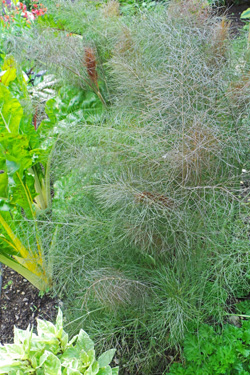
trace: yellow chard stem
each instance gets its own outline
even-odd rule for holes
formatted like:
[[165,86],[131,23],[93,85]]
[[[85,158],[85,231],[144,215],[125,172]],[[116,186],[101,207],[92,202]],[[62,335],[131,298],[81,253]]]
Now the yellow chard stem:
[[21,242],[16,236],[10,227],[4,219],[2,215],[0,213],[0,223],[3,227],[12,241],[14,245],[13,248],[17,250],[24,259],[28,257],[29,255],[29,253],[25,247]]

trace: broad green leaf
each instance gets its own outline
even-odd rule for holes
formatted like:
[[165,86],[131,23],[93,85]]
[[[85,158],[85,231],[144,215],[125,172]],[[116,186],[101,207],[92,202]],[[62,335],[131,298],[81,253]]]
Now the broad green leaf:
[[55,325],[48,321],[40,320],[42,319],[37,319],[37,327],[38,335],[40,336],[44,335],[55,336],[56,332],[56,328]]
[[47,101],[45,109],[47,115],[49,119],[50,120],[43,120],[38,129],[38,132],[47,136],[48,131],[57,123],[57,119],[56,114],[57,110],[56,106],[57,104],[57,100],[55,99],[51,99]]
[[31,336],[32,338],[32,331],[28,325],[28,328],[25,330],[20,329],[15,326],[14,327],[14,343],[16,344],[20,344],[24,342],[28,337],[29,340]]
[[11,260],[13,260],[14,256],[15,256],[19,253],[18,252],[16,248],[12,242],[10,240],[7,235],[6,235],[2,233],[0,235],[0,254],[6,257]]
[[7,198],[7,190],[8,182],[8,178],[7,174],[5,170],[1,170],[0,173],[0,198]]
[[61,369],[61,363],[58,357],[52,353],[45,351],[43,356],[41,357],[40,362],[40,366],[43,366],[45,371],[44,374],[47,375],[60,375],[62,374]]
[[[60,341],[61,339],[61,344],[62,350],[65,350],[67,346],[68,342],[68,338],[69,338],[68,334],[63,331],[63,328],[61,328],[62,332],[61,337]],[[58,334],[57,332],[57,337],[59,337]]]
[[92,349],[87,352],[88,360],[89,365],[92,365],[94,363],[95,359],[95,351],[96,350]]
[[33,219],[35,216],[34,212],[33,201],[37,194],[34,188],[34,179],[32,175],[27,173],[23,178],[22,180],[18,172],[15,176],[14,174],[13,183],[15,183],[11,186],[9,186],[9,199],[11,203],[17,205],[22,208],[25,212],[26,216],[30,219]]
[[[106,366],[108,367],[102,368],[100,369],[97,374],[100,375],[112,375],[112,370],[110,366]],[[89,375],[92,373],[88,374]]]
[[81,329],[79,333],[78,338],[76,345],[81,349],[83,349],[87,352],[92,349],[94,348],[94,343],[90,338],[88,334],[83,330]]
[[[21,370],[17,370],[17,373],[16,371],[15,375],[25,375],[25,372]],[[12,375],[11,373],[10,375]],[[14,374],[13,374],[13,375],[14,375]]]
[[115,354],[116,350],[115,349],[111,349],[107,351],[102,354],[98,359],[99,366],[102,367],[108,366],[112,360]]
[[70,347],[75,343],[78,338],[78,335],[77,335],[73,336],[73,337],[69,342],[67,346]]
[[119,373],[119,367],[114,367],[116,368],[112,368],[112,375],[118,375]]
[[10,82],[15,80],[17,76],[16,61],[15,63],[14,57],[10,56],[11,57],[6,57],[4,63],[2,67],[2,71],[0,74],[0,81],[6,86],[8,86]]
[[[2,67],[4,71],[0,85],[0,201],[0,210],[2,214],[0,216],[1,250],[1,254],[3,262],[22,274],[37,287],[42,290],[46,289],[50,283],[49,277],[47,277],[43,257],[43,253],[37,230],[35,232],[32,248],[25,248],[10,226],[10,222],[5,220],[4,212],[9,210],[8,204],[23,210],[27,219],[35,219],[35,207],[47,208],[49,204],[40,204],[45,196],[46,202],[50,202],[49,177],[46,166],[50,149],[49,144],[47,150],[42,146],[40,137],[33,127],[31,119],[31,115],[26,113],[23,117],[23,110],[18,100],[14,98],[11,92],[14,92],[17,97],[24,98],[27,96],[27,90],[22,73],[19,70],[17,75],[16,64],[12,57],[6,58]],[[40,167],[41,173],[36,174],[32,171],[36,166]],[[40,163],[42,163],[47,175],[44,177]],[[64,335],[65,345],[68,338]],[[3,85],[9,85],[9,89]],[[23,88],[25,92],[22,94]]]
[[37,194],[34,185],[35,184],[34,177],[28,171],[31,167],[33,163],[33,155],[29,150],[29,141],[25,135],[17,135],[2,133],[0,133],[0,162],[4,169],[3,169],[5,177],[1,180],[1,173],[0,176],[0,183],[1,181],[0,189],[7,194],[6,195],[12,203],[17,204],[24,209],[29,216],[32,216],[32,204],[33,200]]
[[7,355],[13,359],[23,359],[24,351],[23,345],[19,344],[6,344],[5,346],[7,353]]
[[99,365],[98,361],[94,361],[92,365],[91,366],[92,375],[94,375],[98,374],[100,366]]
[[250,8],[249,8],[243,12],[240,17],[242,19],[249,19],[250,17]]
[[29,146],[29,139],[24,135],[8,134],[4,133],[0,133],[0,157],[2,161],[6,160],[17,163],[19,167],[15,167],[15,171],[13,171],[13,167],[8,171],[12,174],[15,173],[19,168],[21,176],[23,174],[23,170],[29,168],[34,162],[34,153],[30,151]]
[[48,119],[43,121],[39,127],[38,131],[42,133],[40,134],[46,135],[50,129],[51,129],[56,125],[58,125],[54,128],[55,132],[59,129],[68,128],[69,124],[73,124],[82,122],[86,122],[91,123],[95,122],[97,117],[100,117],[103,111],[103,105],[100,100],[95,93],[89,91],[85,91],[70,87],[65,87],[61,89],[58,97],[54,99],[49,100],[46,105],[46,112],[48,116]]
[[61,310],[59,307],[57,316],[56,321],[56,331],[60,331],[63,327],[63,315]]
[[79,370],[79,360],[75,358],[74,358],[72,359],[68,362],[68,363],[66,367],[71,368],[73,370]]
[[12,205],[4,199],[0,198],[0,211],[7,212],[8,212],[15,207]]
[[83,374],[79,371],[74,369],[68,368],[67,367],[67,371],[66,374],[69,375],[80,375]]
[[[26,331],[15,328],[15,344],[8,344],[4,346],[0,346],[0,374],[9,375],[15,375],[19,372],[25,374],[31,374],[35,371],[37,375],[78,375],[82,374],[87,375],[118,375],[118,368],[111,369],[110,366],[99,368],[99,363],[95,359],[95,353],[94,349],[90,349],[88,353],[81,351],[77,345],[68,348],[62,353],[59,341],[53,334],[51,336],[51,332],[57,329],[51,322],[38,320],[38,335],[32,333],[32,330],[28,327]],[[112,351],[107,351],[102,358],[103,364],[107,363],[107,358],[112,359]],[[62,327],[62,314],[60,310],[58,316],[57,323],[60,331]],[[81,331],[82,340],[86,341],[86,332]],[[48,341],[48,334],[53,338]],[[57,342],[57,346],[54,345],[53,339]],[[84,353],[84,363],[80,362],[83,358]]]
[[67,367],[70,362],[71,364],[72,360],[74,360],[79,357],[79,351],[74,347],[70,347],[72,348],[67,348],[64,352],[61,357],[61,359],[63,366]]
[[23,110],[18,100],[14,98],[13,97],[9,90],[1,83],[0,84],[0,132],[5,131],[9,133],[18,134],[19,126],[21,119],[23,115]]
[[23,367],[23,361],[15,361],[12,363],[10,365],[8,360],[5,361],[1,361],[0,364],[0,374],[4,374],[4,375],[8,374],[15,375],[19,372],[17,371],[22,371],[19,369]]
[[88,354],[83,350],[77,352],[80,353],[79,356],[79,358],[83,366],[86,367],[90,365],[90,362]]
[[24,332],[26,332],[26,335],[23,342],[24,351],[25,351],[26,358],[29,358],[30,354],[31,345],[32,335],[32,330],[29,330],[29,326],[28,329]]

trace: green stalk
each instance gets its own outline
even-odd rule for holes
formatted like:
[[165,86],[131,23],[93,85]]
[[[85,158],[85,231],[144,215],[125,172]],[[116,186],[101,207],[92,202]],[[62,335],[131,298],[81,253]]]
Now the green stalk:
[[53,275],[53,260],[52,251],[54,250],[56,243],[56,242],[58,231],[59,226],[57,225],[54,232],[50,246],[48,256],[48,265],[47,270],[48,268],[48,273],[49,275]]
[[51,198],[50,181],[51,163],[53,151],[55,147],[55,146],[56,141],[53,146],[49,156],[48,159],[46,167],[45,176],[45,180],[44,178],[45,184],[45,196],[47,207],[48,209],[51,205]]
[[0,255],[0,262],[4,264],[12,269],[21,275],[25,278],[37,288],[38,290],[45,291],[48,289],[49,285],[42,279],[23,266],[7,257],[1,254]]
[[34,175],[35,181],[35,189],[38,195],[35,198],[37,205],[40,208],[38,209],[44,210],[47,208],[45,199],[44,194],[41,183],[40,182],[37,171],[35,166],[34,165],[31,169]]

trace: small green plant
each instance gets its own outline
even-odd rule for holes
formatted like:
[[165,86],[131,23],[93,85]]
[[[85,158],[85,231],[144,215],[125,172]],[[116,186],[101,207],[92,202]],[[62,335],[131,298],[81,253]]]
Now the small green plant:
[[118,367],[112,368],[109,365],[112,360],[115,353],[115,349],[108,350],[97,359],[95,356],[94,344],[86,332],[81,329],[78,335],[74,336],[70,341],[68,335],[63,329],[63,318],[61,310],[59,310],[55,326],[50,321],[37,320],[38,324],[37,328],[38,334],[35,334],[29,327],[25,330],[14,328],[14,344],[6,344],[0,348],[0,374],[10,375],[17,374],[22,375],[30,373],[38,375],[118,375]]
[[10,280],[3,286],[2,290],[3,288],[4,290],[8,288],[8,286],[10,286],[14,283],[12,282],[14,281]]
[[238,312],[240,317],[242,313],[243,316],[249,315],[250,318],[250,301],[248,300],[244,300],[236,304],[236,305],[237,314]]
[[200,327],[198,332],[189,332],[186,337],[184,343],[184,364],[178,363],[174,363],[167,374],[170,375],[222,375],[220,374],[234,375],[238,374],[243,375],[250,375],[250,320],[244,320],[241,327],[235,326],[230,324],[226,324],[221,327],[214,328],[206,324],[205,324]]

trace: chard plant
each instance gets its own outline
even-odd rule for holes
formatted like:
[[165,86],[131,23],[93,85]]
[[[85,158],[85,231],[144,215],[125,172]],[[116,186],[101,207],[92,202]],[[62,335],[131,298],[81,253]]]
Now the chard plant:
[[79,333],[70,340],[68,335],[63,329],[63,318],[61,310],[59,310],[55,326],[50,321],[37,320],[38,324],[37,328],[38,334],[33,333],[32,329],[28,327],[26,331],[14,327],[14,344],[9,344],[0,347],[0,374],[15,374],[22,375],[30,373],[40,375],[118,375],[118,367],[111,368],[110,364],[115,353],[115,349],[108,350],[97,359],[96,358],[93,342],[85,331],[81,329]]
[[[10,85],[19,80],[23,83],[23,75],[18,77],[16,64],[12,58],[7,58],[3,64],[2,79],[0,86],[0,201],[0,224],[2,231],[0,238],[1,249],[0,254],[0,262],[10,267],[21,274],[40,290],[47,290],[51,284],[51,268],[46,262],[41,240],[36,220],[37,211],[49,207],[50,201],[50,180],[49,176],[50,164],[50,154],[52,146],[48,141],[45,147],[43,141],[46,136],[42,130],[36,130],[32,123],[31,116],[26,114],[18,100],[12,95],[11,90],[16,86]],[[34,223],[34,240],[25,245],[20,237],[16,235],[16,220],[21,221],[24,217]]]
[[[24,111],[20,103],[12,94],[13,88],[20,99],[29,100],[27,86],[25,81],[25,77],[22,72],[18,72],[18,68],[13,57],[6,57],[2,67],[1,77],[0,100],[1,109],[0,116],[0,130],[2,135],[1,142],[11,137],[15,143],[19,135],[22,139],[18,138],[17,145],[21,145],[15,156],[12,156],[19,165],[18,169],[26,171],[33,176],[36,193],[35,204],[37,209],[45,209],[49,207],[50,203],[50,184],[49,180],[50,164],[50,156],[51,146],[47,143],[44,147],[43,142],[46,137],[44,130],[38,129],[32,124],[32,115]],[[27,149],[26,155],[22,154]],[[23,160],[22,166],[19,162]]]

